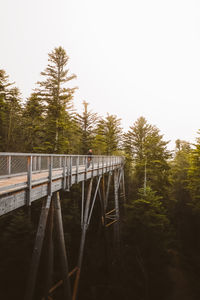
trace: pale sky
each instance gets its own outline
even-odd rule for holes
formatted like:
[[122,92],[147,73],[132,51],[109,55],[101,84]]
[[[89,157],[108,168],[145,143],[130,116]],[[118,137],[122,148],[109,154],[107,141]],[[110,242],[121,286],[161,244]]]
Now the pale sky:
[[126,130],[135,122],[138,117],[143,116],[152,124],[158,127],[166,140],[172,140],[170,148],[174,146],[174,141],[178,138],[194,142],[197,135],[196,133],[200,126],[200,0],[188,0],[78,0],[0,0],[0,68],[6,69],[11,81],[15,81],[21,92],[24,99],[29,96],[36,83],[40,78],[40,73],[47,65],[48,53],[58,46],[64,47],[70,58],[69,69],[78,76],[73,85],[80,87],[74,98],[75,107],[81,111],[83,99],[90,103],[90,108],[104,117],[107,112],[115,114],[122,119],[122,127]]

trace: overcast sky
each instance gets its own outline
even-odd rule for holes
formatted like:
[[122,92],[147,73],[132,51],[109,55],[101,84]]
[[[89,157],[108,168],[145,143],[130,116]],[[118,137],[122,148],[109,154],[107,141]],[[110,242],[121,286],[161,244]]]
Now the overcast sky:
[[40,73],[47,65],[48,53],[58,46],[64,47],[70,58],[69,69],[78,76],[74,83],[79,89],[75,97],[75,107],[80,111],[83,99],[89,102],[92,110],[103,116],[108,112],[116,115],[122,119],[122,125],[126,131],[136,120],[139,116],[143,116],[152,124],[158,127],[166,140],[171,140],[171,148],[177,138],[194,142],[197,136],[196,132],[200,127],[200,1],[189,0],[58,0],[0,0],[0,68],[4,68],[10,76],[10,80],[15,81],[24,98],[28,97],[40,77]]

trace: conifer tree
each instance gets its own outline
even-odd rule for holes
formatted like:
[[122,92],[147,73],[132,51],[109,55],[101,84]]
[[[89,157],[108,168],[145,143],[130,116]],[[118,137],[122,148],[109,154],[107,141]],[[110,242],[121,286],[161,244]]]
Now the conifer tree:
[[76,78],[75,74],[69,75],[69,69],[66,69],[69,59],[65,51],[62,47],[58,47],[48,54],[49,58],[48,59],[49,62],[47,67],[44,72],[40,72],[44,79],[43,81],[38,82],[38,87],[36,90],[37,96],[43,101],[46,106],[46,120],[45,124],[46,136],[46,140],[42,149],[43,150],[48,152],[67,153],[70,148],[70,140],[72,123],[73,95],[76,89],[77,88],[65,87],[66,83],[68,83],[72,80]]
[[106,119],[100,118],[97,125],[95,138],[93,144],[93,148],[96,149],[96,150],[98,154],[110,155],[117,154],[121,147],[120,141],[121,143],[121,137],[122,131],[121,124],[121,120],[116,117],[118,116],[107,114]]
[[103,118],[99,118],[95,131],[95,135],[92,146],[93,149],[95,154],[100,155],[104,155],[106,154],[107,144],[106,146],[105,134],[104,130],[105,130],[104,126],[104,122]]
[[0,145],[1,151],[17,151],[20,144],[18,139],[20,136],[20,128],[21,116],[22,108],[20,103],[21,99],[20,98],[20,94],[19,90],[15,87],[11,87],[14,83],[9,82],[8,76],[4,70],[0,70]]
[[83,101],[84,110],[83,110],[83,115],[77,114],[77,118],[80,129],[80,137],[81,147],[80,145],[81,153],[83,154],[87,154],[88,149],[92,147],[92,145],[94,137],[94,132],[96,124],[98,120],[98,118],[97,113],[92,113],[92,112],[88,110],[88,103],[85,101]]
[[135,182],[136,188],[140,188],[143,186],[149,185],[154,190],[159,192],[162,196],[167,193],[167,186],[169,185],[168,178],[168,173],[169,169],[168,160],[170,156],[170,153],[167,149],[167,142],[163,141],[163,136],[159,134],[159,131],[156,126],[148,124],[144,117],[140,117],[133,125],[125,136],[124,145],[126,150],[128,147],[129,154],[132,153],[132,158],[134,163],[135,175]]
[[175,155],[170,165],[171,168],[170,172],[170,176],[171,188],[172,196],[175,200],[179,202],[179,201],[183,202],[187,200],[189,200],[188,179],[188,171],[190,164],[190,158],[191,148],[189,143],[185,141],[181,141],[180,139],[176,140],[176,144]]
[[23,138],[24,148],[26,152],[37,152],[41,149],[41,145],[43,142],[45,138],[44,125],[44,114],[45,108],[42,104],[40,98],[39,99],[35,93],[34,93],[27,99],[23,112]]
[[121,119],[118,119],[117,116],[107,114],[107,115],[102,125],[104,126],[104,132],[106,147],[106,154],[109,155],[115,154],[121,147],[120,143],[121,139],[122,132],[121,123]]
[[[193,200],[196,204],[196,208],[198,208],[200,214],[200,206],[199,202],[200,198],[200,137],[197,138],[197,142],[195,145],[195,149],[192,150],[191,154],[189,172],[188,170],[189,184],[188,186]],[[198,132],[199,136],[200,134],[200,129]]]

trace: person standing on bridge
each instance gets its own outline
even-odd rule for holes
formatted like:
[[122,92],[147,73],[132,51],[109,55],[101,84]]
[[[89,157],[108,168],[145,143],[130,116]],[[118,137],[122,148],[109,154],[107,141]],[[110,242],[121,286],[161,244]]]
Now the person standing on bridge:
[[92,154],[93,156],[92,152],[92,148],[91,150],[90,148],[87,154],[88,158],[87,159],[87,167],[88,169],[92,160]]

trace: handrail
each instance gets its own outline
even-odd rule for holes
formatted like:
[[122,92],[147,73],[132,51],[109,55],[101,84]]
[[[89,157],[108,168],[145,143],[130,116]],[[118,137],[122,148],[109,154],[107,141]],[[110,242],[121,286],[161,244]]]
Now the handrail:
[[88,157],[92,158],[91,166],[92,164],[92,169],[94,169],[94,165],[102,165],[104,169],[108,166],[118,164],[123,164],[124,160],[123,156],[119,156],[93,155],[92,156],[86,155],[57,154],[31,153],[18,153],[4,152],[0,152],[0,179],[5,178],[33,173],[44,172],[49,170],[49,161],[52,160],[52,165],[51,169],[56,170],[63,169],[65,175],[65,169],[70,169],[75,166],[78,174],[79,166],[84,166],[87,170]]
[[[51,154],[45,153],[23,153],[7,152],[0,152],[0,156],[58,156],[65,157],[66,156],[71,157],[69,156],[75,157],[77,156],[82,157],[87,157],[88,155],[71,154],[53,154],[49,153]],[[92,155],[92,157],[122,157],[124,156],[108,155]]]

